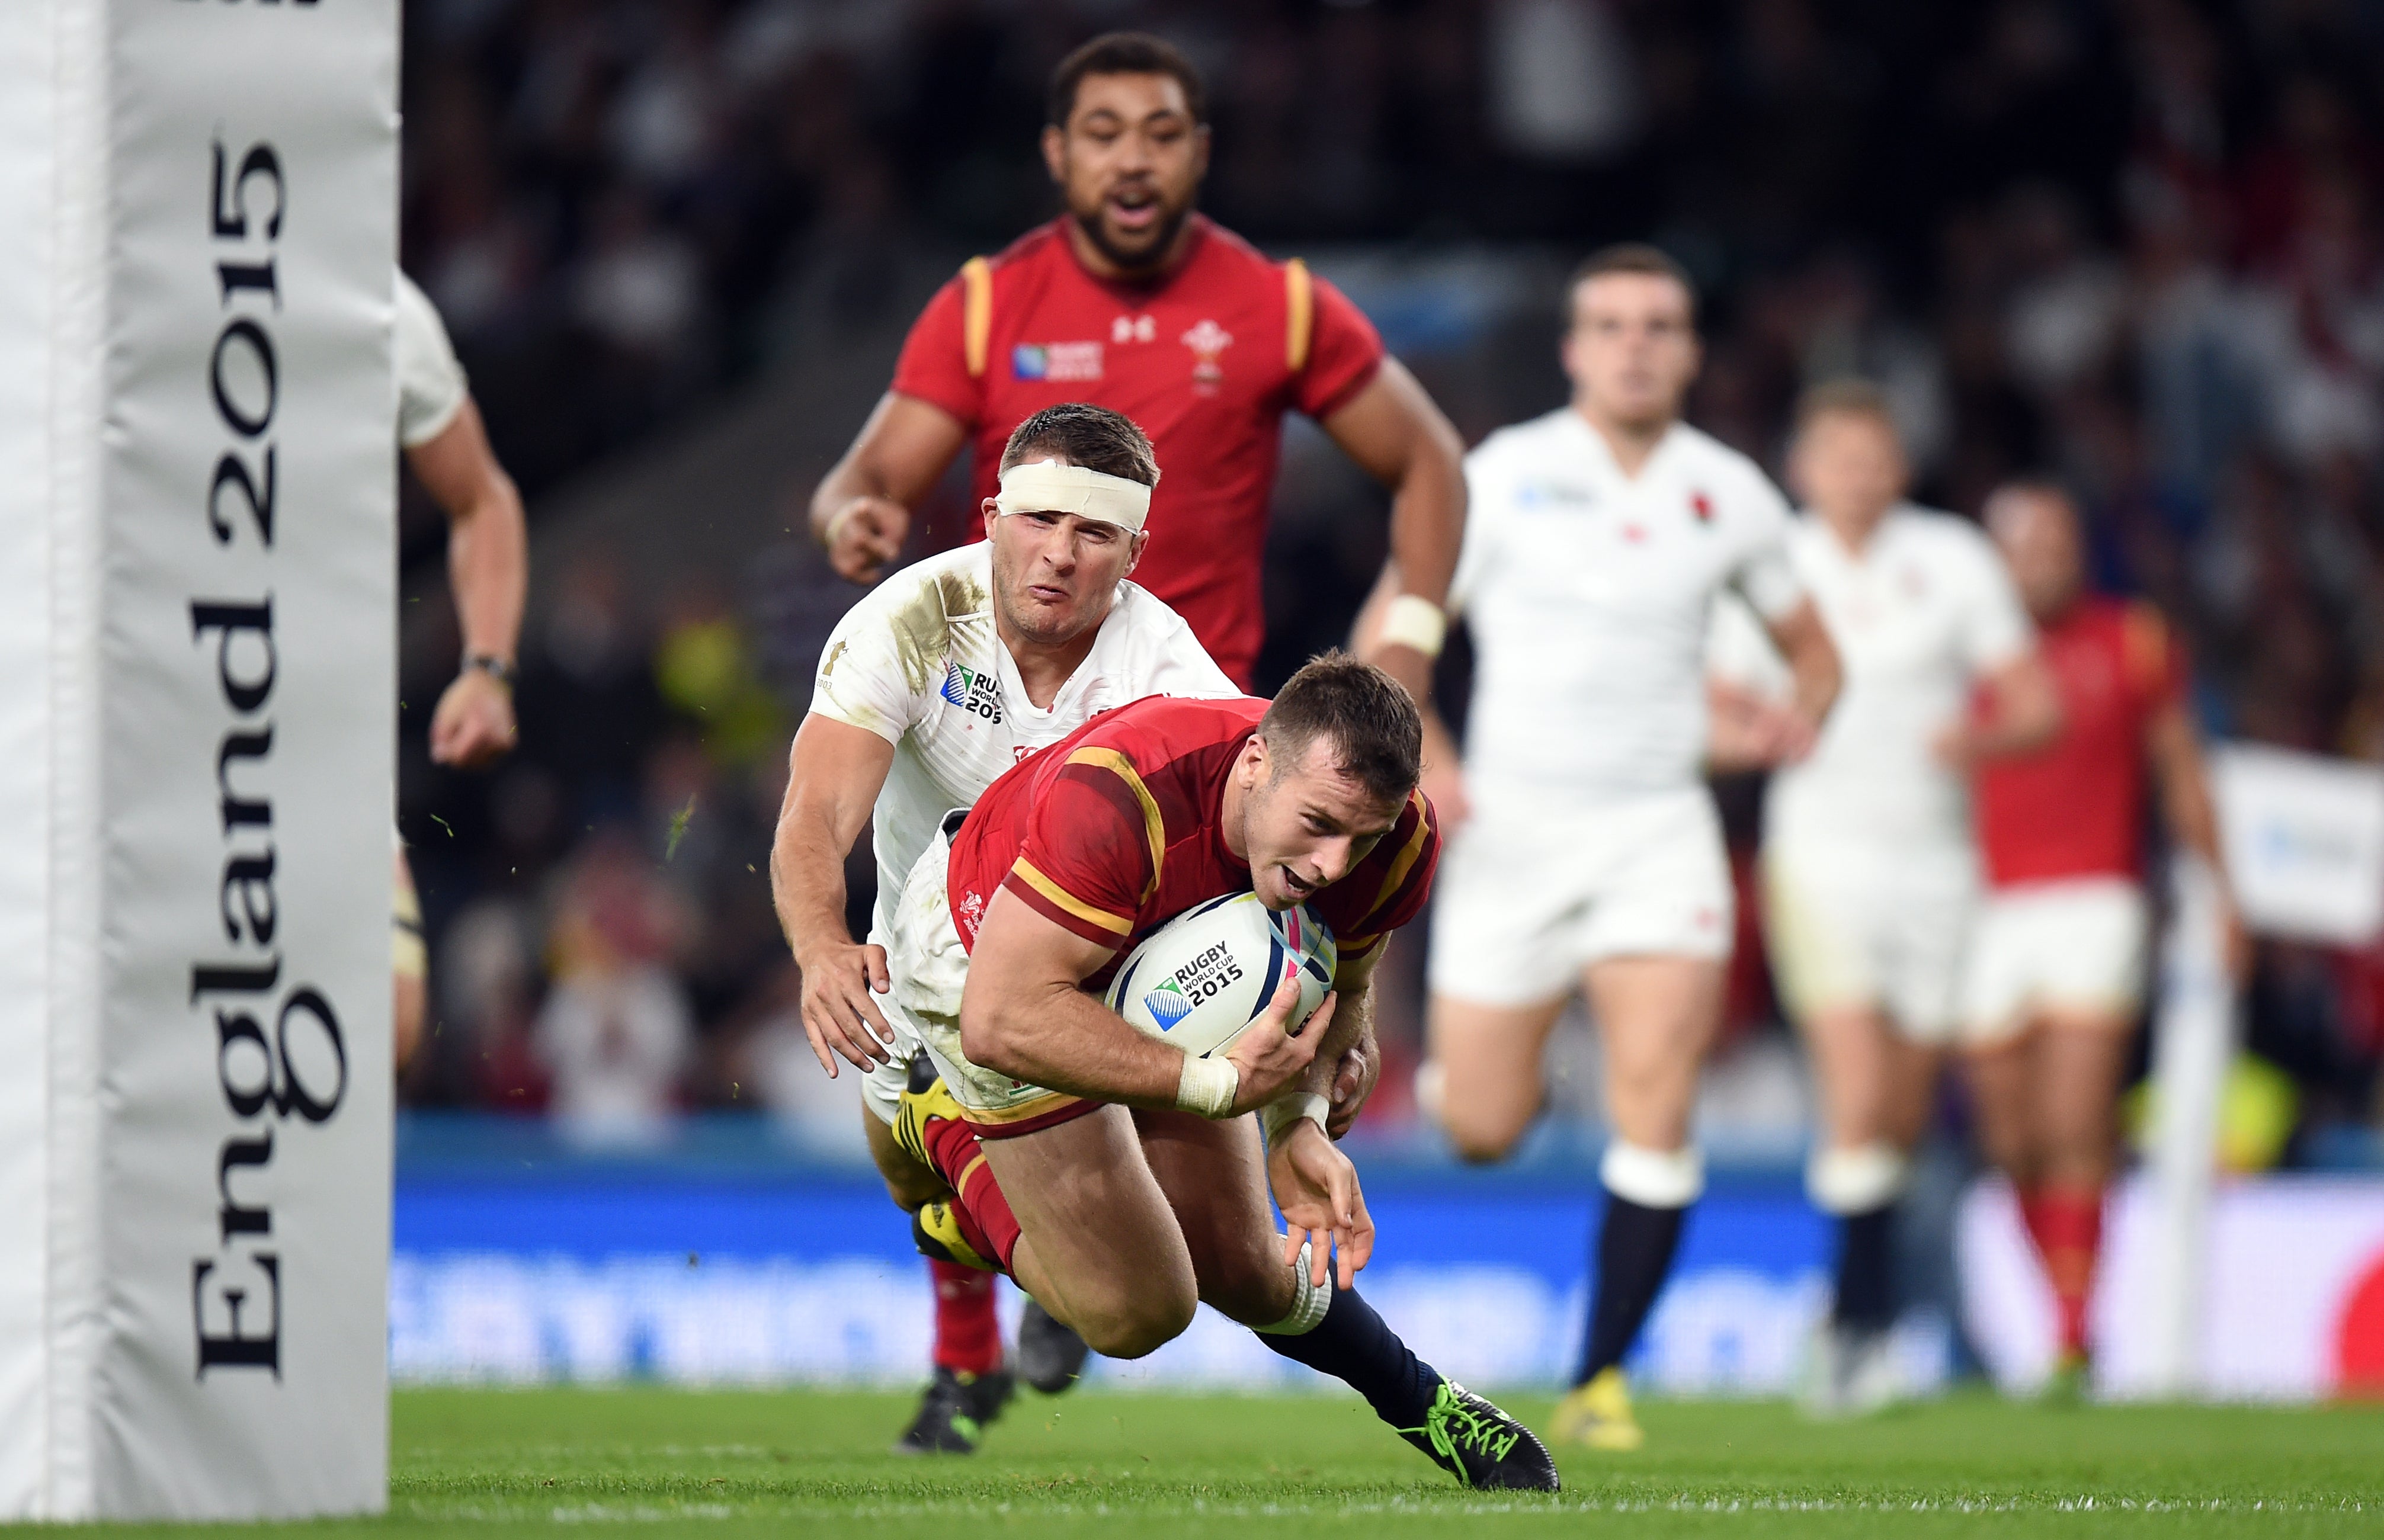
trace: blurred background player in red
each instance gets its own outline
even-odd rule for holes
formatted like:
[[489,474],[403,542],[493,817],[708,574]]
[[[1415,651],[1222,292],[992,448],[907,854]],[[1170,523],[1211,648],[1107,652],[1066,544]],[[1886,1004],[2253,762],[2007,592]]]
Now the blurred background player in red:
[[[974,450],[975,503],[995,495],[1003,442],[1019,421],[1061,402],[1082,401],[1125,414],[1148,434],[1166,472],[1153,495],[1136,581],[1180,614],[1224,673],[1247,690],[1263,638],[1263,554],[1285,413],[1303,412],[1392,494],[1391,544],[1403,577],[1409,629],[1378,641],[1366,653],[1422,702],[1440,640],[1437,622],[1461,540],[1465,498],[1459,434],[1352,304],[1297,262],[1276,264],[1194,209],[1210,157],[1205,93],[1199,72],[1175,46],[1148,34],[1108,33],[1063,58],[1051,78],[1041,149],[1066,211],[995,257],[974,259],[932,299],[908,335],[890,389],[813,496],[810,525],[842,577],[875,582],[902,553],[913,511],[966,447]],[[1000,1368],[956,1345],[998,1340],[987,1274],[931,1262],[938,1294],[936,1363],[975,1374]],[[865,980],[864,948],[849,946],[802,987],[851,990]],[[1371,1038],[1354,1075],[1370,1091],[1380,1064]]]
[[[1965,1060],[1984,1153],[2008,1175],[2058,1305],[2057,1388],[2082,1391],[2089,1365],[2088,1307],[2117,1144],[2116,1105],[2146,985],[2151,928],[2142,840],[2149,796],[2155,792],[2170,840],[2220,872],[2216,815],[2188,695],[2187,659],[2169,627],[2150,605],[2088,593],[2079,517],[2068,493],[2050,482],[2015,482],[1994,492],[1985,519],[2039,631],[2039,652],[2057,688],[2064,725],[2048,746],[1980,765],[1974,803],[1988,893],[1974,937],[1964,996]],[[2227,928],[2239,974],[2242,938],[2229,905]]]
[[[1275,263],[1193,208],[1210,157],[1204,87],[1184,54],[1156,36],[1116,32],[1086,43],[1054,70],[1041,149],[1066,211],[993,258],[973,260],[932,299],[911,331],[888,391],[812,499],[811,525],[841,576],[871,582],[901,553],[912,513],[965,446],[975,448],[975,501],[993,495],[1000,449],[1012,426],[1044,406],[1079,400],[1124,413],[1147,432],[1167,473],[1149,511],[1150,541],[1136,579],[1185,617],[1225,674],[1248,689],[1263,636],[1262,555],[1285,413],[1304,413],[1392,494],[1390,540],[1406,592],[1438,612],[1456,563],[1463,528],[1462,442],[1452,426],[1351,303],[1298,262]],[[1378,643],[1369,656],[1423,700],[1437,637]]]

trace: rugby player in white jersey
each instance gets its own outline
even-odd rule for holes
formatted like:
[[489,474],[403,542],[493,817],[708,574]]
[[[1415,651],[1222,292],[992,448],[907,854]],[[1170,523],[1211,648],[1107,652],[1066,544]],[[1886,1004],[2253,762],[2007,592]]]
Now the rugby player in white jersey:
[[[1600,1168],[1607,1202],[1595,1253],[1593,1302],[1580,1372],[1552,1427],[1556,1441],[1617,1450],[1641,1444],[1620,1364],[1668,1273],[1685,1212],[1704,1186],[1689,1121],[1702,1057],[1720,1020],[1734,902],[1719,819],[1701,771],[1709,748],[1704,657],[1711,604],[1724,590],[1744,595],[1794,666],[1795,700],[1742,755],[1768,763],[1803,751],[1831,708],[1839,671],[1829,639],[1787,562],[1787,504],[1753,462],[1679,420],[1700,360],[1692,285],[1677,265],[1655,248],[1622,245],[1595,255],[1572,278],[1562,357],[1573,391],[1568,406],[1491,436],[1467,458],[1470,518],[1451,601],[1471,626],[1477,667],[1460,790],[1444,768],[1426,787],[1440,807],[1468,811],[1445,856],[1430,950],[1429,1055],[1420,1091],[1466,1160],[1492,1161],[1509,1152],[1543,1107],[1542,1057],[1547,1035],[1576,987],[1585,992],[1601,1031],[1610,1139]],[[1381,591],[1363,626],[1388,607]]]
[[[434,763],[466,768],[484,767],[513,749],[516,735],[512,689],[527,582],[527,528],[519,492],[492,453],[478,408],[445,329],[430,300],[402,272],[395,274],[393,350],[397,389],[398,438],[409,466],[449,520],[449,580],[464,644],[461,668],[433,709],[429,738]],[[401,844],[394,855],[393,1021],[396,1063],[404,1066],[419,1040],[424,1018],[426,961],[416,886]]]
[[[945,1195],[942,1180],[898,1147],[889,1130],[921,1045],[875,999],[889,987],[886,942],[906,878],[950,811],[970,806],[1004,770],[1101,713],[1151,694],[1227,699],[1239,694],[1173,609],[1127,579],[1149,537],[1095,503],[1066,512],[1067,490],[1020,498],[1027,483],[1052,467],[1079,466],[1151,486],[1160,477],[1149,441],[1127,417],[1103,408],[1072,403],[1038,411],[1012,431],[1001,460],[1004,493],[986,503],[988,540],[916,564],[871,590],[838,625],[823,654],[810,710],[796,737],[771,867],[777,909],[802,975],[801,1018],[815,1052],[833,1077],[839,1057],[863,1071],[864,1128],[895,1203],[910,1212]],[[939,1335],[939,1360],[917,1417],[898,1449],[965,1453],[1015,1388],[998,1343]],[[1042,1389],[1063,1389],[1084,1360],[1084,1344],[1030,1300],[1021,1335],[1020,1369]],[[844,861],[865,822],[871,825],[879,878],[870,938],[857,944],[845,927]],[[991,1274],[944,1262],[932,1265],[942,1310],[955,1290],[989,1290]],[[949,1310],[982,1322],[985,1311]]]
[[[1886,1334],[1894,1318],[1893,1215],[1912,1151],[1928,1123],[1940,1055],[1957,1025],[1962,967],[1980,884],[1969,808],[1969,773],[1983,761],[2038,748],[2058,730],[2058,702],[2025,612],[1993,543],[1973,522],[1904,502],[1908,471],[1885,397],[1866,382],[1842,381],[1816,387],[1802,402],[1788,470],[1805,505],[1788,549],[1844,661],[1845,690],[1812,752],[1773,776],[1765,804],[1765,927],[1775,982],[1812,1055],[1824,1134],[1807,1166],[1808,1194],[1842,1228],[1834,1302],[1807,1395],[1810,1410],[1827,1414],[1875,1410],[1899,1393]],[[1732,645],[1718,637],[1716,672],[1733,673]]]

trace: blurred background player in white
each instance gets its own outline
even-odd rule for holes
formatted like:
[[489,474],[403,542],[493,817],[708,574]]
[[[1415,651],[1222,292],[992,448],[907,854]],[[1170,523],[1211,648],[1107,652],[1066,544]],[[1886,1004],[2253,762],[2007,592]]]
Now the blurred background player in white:
[[[1228,699],[1239,694],[1175,612],[1128,579],[1149,538],[1089,505],[1084,513],[1011,506],[1014,488],[985,507],[987,539],[902,569],[860,601],[838,625],[824,652],[810,711],[796,736],[771,866],[778,913],[801,972],[802,1025],[831,1077],[839,1056],[863,1071],[864,1131],[896,1205],[910,1212],[946,1195],[943,1182],[897,1145],[889,1130],[921,1044],[892,1025],[879,1000],[889,985],[886,942],[907,877],[950,810],[971,806],[1002,772],[1103,712],[1151,694]],[[931,1261],[939,1315],[933,1378],[898,1450],[965,1453],[1015,1390],[989,1305],[994,1275],[955,1263]],[[1000,459],[1001,472],[1051,461],[1155,487],[1161,473],[1146,435],[1121,413],[1068,403],[1035,413],[1012,432]],[[1083,1363],[1084,1344],[1030,1300],[1021,1333],[1019,1370],[1046,1392],[1065,1388]],[[865,823],[871,826],[879,877],[869,940],[856,945],[846,927],[844,861]]]
[[[2101,1245],[2104,1199],[2117,1151],[2116,1104],[2145,991],[2150,928],[2142,835],[2155,794],[2172,845],[2221,871],[2216,813],[2189,701],[2188,658],[2154,608],[2088,592],[2078,512],[2067,492],[2051,482],[2018,482],[1997,491],[1986,504],[1986,524],[2039,630],[2041,654],[2059,693],[2061,733],[2045,748],[1983,764],[1978,776],[1976,819],[1988,890],[1971,949],[1964,1003],[1965,1062],[1984,1154],[2008,1176],[2057,1304],[2056,1391],[2082,1393],[2090,1371],[2087,1307]],[[2228,923],[2240,974],[2242,933]]]
[[[398,436],[407,465],[449,520],[449,576],[463,643],[462,666],[436,702],[429,737],[431,755],[438,764],[466,768],[485,767],[513,749],[517,735],[512,691],[527,585],[527,538],[522,499],[490,448],[478,410],[443,325],[429,299],[401,271],[395,274],[394,359]],[[396,1061],[403,1067],[420,1040],[425,1014],[425,957],[418,900],[402,846],[394,852],[393,1024]]]
[[[1703,1165],[1689,1127],[1699,1067],[1720,1016],[1734,903],[1719,817],[1700,773],[1708,736],[1703,656],[1713,599],[1726,589],[1744,595],[1793,664],[1796,692],[1773,753],[1800,752],[1831,708],[1839,671],[1830,641],[1785,553],[1790,510],[1757,466],[1678,418],[1700,362],[1692,285],[1673,260],[1649,246],[1619,246],[1594,255],[1571,280],[1562,361],[1574,391],[1569,406],[1493,435],[1467,458],[1470,518],[1452,598],[1471,626],[1478,667],[1461,784],[1457,783],[1445,728],[1434,732],[1445,767],[1427,786],[1435,801],[1466,816],[1449,845],[1431,942],[1426,1099],[1466,1160],[1491,1161],[1507,1156],[1543,1107],[1542,1057],[1549,1032],[1576,987],[1585,992],[1602,1035],[1610,1139],[1600,1170],[1608,1201],[1596,1249],[1594,1298],[1580,1372],[1552,1429],[1558,1441],[1620,1450],[1641,1443],[1620,1364],[1667,1275],[1686,1210],[1703,1191]],[[1376,623],[1393,587],[1387,580],[1360,626]]]
[[1819,1085],[1823,1136],[1806,1174],[1812,1200],[1842,1224],[1834,1300],[1809,1389],[1814,1410],[1852,1411],[1893,1398],[1895,1385],[1886,1333],[1894,1322],[1893,1215],[1913,1149],[1929,1119],[1939,1054],[1956,1028],[1962,959],[1974,917],[1979,875],[1969,816],[1968,776],[1981,761],[2042,746],[2058,727],[2058,708],[2028,621],[1993,545],[1973,522],[1906,503],[1907,465],[1884,395],[1851,379],[1815,387],[1801,403],[1788,467],[1793,489],[1807,505],[1789,539],[1790,553],[1844,661],[1844,691],[1812,752],[1773,775],[1764,811],[1764,920],[1771,963],[1784,1005],[1806,1038]]

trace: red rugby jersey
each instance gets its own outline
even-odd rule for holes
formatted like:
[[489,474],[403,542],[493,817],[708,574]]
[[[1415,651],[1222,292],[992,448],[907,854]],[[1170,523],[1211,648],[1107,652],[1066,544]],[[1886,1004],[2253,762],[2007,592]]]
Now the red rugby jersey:
[[[1133,941],[1196,904],[1252,888],[1250,869],[1227,850],[1219,821],[1226,776],[1267,708],[1263,699],[1197,700],[1152,696],[1096,717],[1072,735],[1024,760],[996,781],[974,805],[951,849],[948,896],[960,938],[973,950],[987,903],[1000,887],[1078,937],[1125,952]],[[1419,790],[1411,795],[1396,826],[1347,876],[1321,890],[1306,906],[1333,931],[1344,959],[1361,957],[1422,910],[1441,845],[1431,804]]]
[[1035,230],[995,258],[971,263],[930,301],[906,340],[891,389],[942,408],[971,428],[977,502],[997,492],[999,457],[1012,428],[1037,409],[1077,400],[1129,416],[1152,441],[1161,473],[1147,524],[1151,537],[1134,578],[1182,614],[1221,668],[1246,689],[1263,638],[1262,554],[1285,412],[1328,416],[1371,381],[1384,355],[1379,337],[1362,314],[1332,286],[1296,266],[1273,263],[1235,235],[1195,214],[1186,255],[1171,274],[1152,285],[1127,285],[1095,278],[1077,261],[1062,219]]
[[1996,887],[2097,876],[2140,876],[2147,786],[2146,726],[2159,711],[2183,698],[2188,677],[2185,658],[2161,618],[2150,606],[2088,597],[2039,632],[2040,651],[2056,684],[2065,723],[2055,741],[2034,754],[1990,761],[1979,772],[1975,801],[1980,843],[1990,884]]

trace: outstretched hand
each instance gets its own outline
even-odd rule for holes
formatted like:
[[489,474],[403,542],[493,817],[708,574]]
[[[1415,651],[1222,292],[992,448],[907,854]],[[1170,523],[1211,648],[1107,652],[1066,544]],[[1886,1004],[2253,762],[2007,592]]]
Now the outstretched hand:
[[801,972],[801,1018],[813,1051],[831,1080],[838,1075],[838,1053],[864,1073],[891,1061],[894,1035],[872,996],[886,993],[890,986],[886,950],[878,945],[847,943],[813,958]]
[[1338,1283],[1344,1290],[1354,1286],[1355,1274],[1369,1261],[1375,1233],[1353,1163],[1313,1123],[1301,1119],[1268,1153],[1270,1186],[1286,1223],[1285,1261],[1296,1264],[1302,1243],[1310,1243],[1310,1283],[1323,1287],[1328,1274],[1328,1252],[1337,1264]]

